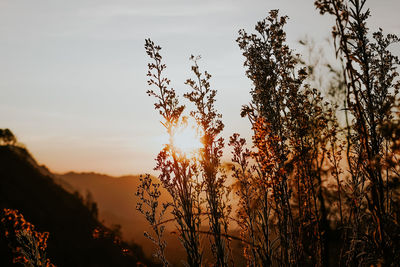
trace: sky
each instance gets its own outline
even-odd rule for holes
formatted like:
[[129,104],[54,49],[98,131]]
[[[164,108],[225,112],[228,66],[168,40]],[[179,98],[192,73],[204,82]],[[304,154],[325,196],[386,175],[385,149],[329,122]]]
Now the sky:
[[[146,79],[148,58],[144,50],[144,39],[149,38],[163,47],[162,54],[167,67],[166,75],[172,80],[172,85],[180,95],[189,90],[184,81],[191,76],[189,58],[191,54],[201,55],[200,68],[212,74],[211,86],[218,91],[216,108],[222,113],[225,126],[223,136],[227,138],[236,131],[250,138],[250,127],[248,121],[240,117],[240,107],[250,101],[251,82],[245,77],[244,60],[235,41],[240,28],[252,33],[256,22],[267,16],[269,10],[276,9],[290,18],[286,27],[289,46],[299,50],[298,40],[307,36],[321,43],[328,37],[334,21],[332,17],[319,15],[313,5],[313,0],[156,0],[108,0],[68,0],[0,0],[0,128],[10,128],[21,142],[30,150],[38,162],[59,173],[70,171],[92,171],[116,175],[144,173],[154,173],[155,158],[162,145],[163,130],[158,113],[153,109],[153,99],[146,95],[147,86]],[[366,2],[373,12],[368,24],[372,31],[382,27],[386,33],[400,34],[400,23],[398,16],[400,0],[370,0]],[[397,46],[393,51],[400,56],[400,50]]]

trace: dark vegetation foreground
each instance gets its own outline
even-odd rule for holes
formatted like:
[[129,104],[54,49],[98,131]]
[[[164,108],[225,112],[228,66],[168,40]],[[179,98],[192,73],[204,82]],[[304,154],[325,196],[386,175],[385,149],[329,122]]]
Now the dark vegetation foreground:
[[[24,216],[25,220],[33,224],[38,232],[49,232],[46,251],[48,257],[55,266],[135,266],[139,261],[151,267],[153,263],[144,257],[141,247],[134,244],[127,244],[121,241],[116,233],[105,227],[98,221],[95,207],[88,207],[83,204],[81,197],[67,192],[53,181],[51,174],[44,167],[39,167],[26,149],[10,145],[0,146],[0,211],[4,208],[17,210]],[[15,256],[9,246],[10,240],[5,239],[5,225],[0,223],[0,266],[13,266],[12,261]]]

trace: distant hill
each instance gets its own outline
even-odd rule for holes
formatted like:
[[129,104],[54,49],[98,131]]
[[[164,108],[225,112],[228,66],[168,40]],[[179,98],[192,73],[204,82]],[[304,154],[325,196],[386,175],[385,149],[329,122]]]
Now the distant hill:
[[[114,224],[118,224],[122,226],[122,232],[124,240],[132,240],[133,242],[141,244],[147,256],[150,256],[154,251],[154,245],[143,235],[144,231],[150,231],[147,223],[143,215],[136,211],[136,207],[137,199],[135,195],[139,182],[139,176],[131,175],[116,177],[91,172],[89,173],[80,173],[70,172],[65,174],[56,175],[55,180],[67,190],[71,192],[78,191],[83,197],[88,195],[97,203],[99,210],[99,217],[106,225],[111,226]],[[167,231],[165,235],[168,243],[167,250],[167,258],[175,265],[181,265],[181,260],[185,258],[185,252],[176,236],[167,233],[176,228],[172,223],[167,226]],[[167,200],[166,194],[161,197],[161,201]]]
[[[114,224],[120,224],[124,239],[133,241],[142,245],[143,249],[148,257],[154,250],[154,246],[148,239],[144,237],[143,232],[148,231],[151,233],[143,215],[136,211],[136,206],[137,200],[135,193],[139,184],[139,176],[132,175],[116,177],[91,172],[89,173],[80,173],[71,172],[61,175],[57,175],[55,179],[66,188],[72,192],[77,191],[84,196],[90,192],[91,196],[98,205],[99,211],[99,217],[106,225],[111,226]],[[185,260],[186,253],[176,235],[169,233],[175,229],[175,223],[168,223],[165,235],[167,245],[166,257],[175,266],[183,266],[182,260]],[[233,242],[232,247],[235,251],[235,257],[237,266],[245,266],[244,260],[242,256],[242,250],[239,242]],[[206,260],[212,261],[209,249],[210,248],[207,236],[202,236],[203,247],[205,254],[204,256]],[[166,202],[168,193],[164,193],[160,199]],[[239,233],[232,231],[232,235],[239,236]]]
[[[0,209],[6,208],[17,209],[24,215],[25,219],[35,225],[36,230],[49,233],[47,253],[52,262],[58,266],[135,266],[138,261],[150,266],[156,265],[145,257],[139,245],[128,245],[133,252],[125,256],[121,251],[121,247],[128,247],[127,243],[116,244],[110,239],[93,239],[92,234],[95,228],[106,229],[96,217],[96,209],[91,209],[84,205],[81,197],[66,190],[54,181],[55,176],[47,169],[38,165],[26,149],[10,145],[2,145],[0,149]],[[0,236],[0,266],[14,266],[11,262],[12,257],[3,236]],[[136,223],[141,223],[140,220],[134,220],[133,229]],[[109,188],[114,190],[111,185],[103,185]],[[128,211],[128,206],[120,208]],[[66,183],[63,187],[69,187]],[[132,189],[132,194],[136,190]]]

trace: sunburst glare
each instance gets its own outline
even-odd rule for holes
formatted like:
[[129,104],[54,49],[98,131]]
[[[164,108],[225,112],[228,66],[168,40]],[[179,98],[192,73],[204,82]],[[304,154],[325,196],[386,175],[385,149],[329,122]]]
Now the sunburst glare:
[[199,135],[196,129],[195,125],[188,123],[190,124],[180,127],[177,131],[173,136],[174,148],[186,154],[194,153],[199,150],[202,146]]

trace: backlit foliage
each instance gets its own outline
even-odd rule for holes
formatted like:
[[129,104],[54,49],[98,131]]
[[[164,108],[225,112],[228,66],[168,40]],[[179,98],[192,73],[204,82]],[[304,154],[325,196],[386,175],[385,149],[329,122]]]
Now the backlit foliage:
[[[288,17],[280,17],[277,10],[273,10],[267,18],[256,25],[256,34],[250,35],[243,31],[239,32],[238,43],[245,57],[246,74],[252,81],[254,86],[251,92],[253,100],[249,105],[243,107],[242,114],[250,119],[254,133],[253,142],[255,149],[251,156],[257,164],[249,169],[258,174],[250,176],[260,202],[260,210],[250,226],[255,235],[262,237],[258,242],[266,246],[262,255],[253,254],[249,261],[255,266],[261,264],[268,265],[273,263],[286,265],[312,263],[322,265],[326,262],[326,235],[328,226],[326,204],[322,190],[322,171],[330,139],[336,135],[334,124],[334,112],[323,99],[320,92],[304,82],[307,76],[306,69],[298,66],[298,56],[294,55],[285,42],[286,36],[283,28]],[[240,154],[234,152],[234,161],[243,167],[237,160]],[[233,145],[239,147],[235,135],[232,140]],[[268,245],[274,235],[274,246]]]
[[[234,183],[228,188],[227,177],[221,167],[221,159],[225,141],[220,136],[224,126],[214,105],[217,91],[212,89],[209,82],[211,75],[199,70],[198,59],[192,56],[194,78],[186,81],[192,90],[183,96],[195,105],[190,115],[197,121],[203,146],[195,157],[189,158],[174,148],[173,134],[185,121],[184,106],[180,104],[174,90],[169,88],[170,81],[163,76],[165,68],[158,53],[161,48],[146,40],[145,50],[154,62],[149,64],[149,85],[154,85],[159,90],[147,92],[157,100],[155,106],[163,118],[162,122],[171,138],[157,157],[157,168],[161,185],[175,198],[157,213],[159,186],[145,179],[138,191],[143,204],[150,207],[145,214],[156,235],[153,240],[162,252],[166,245],[160,238],[165,228],[158,228],[164,223],[161,219],[170,204],[183,246],[187,250],[188,266],[205,266],[199,234],[210,235],[215,266],[233,266],[229,240],[236,239],[241,241],[247,266],[326,266],[338,264],[342,266],[398,266],[400,251],[400,180],[399,157],[400,148],[399,97],[400,82],[397,71],[400,60],[390,52],[389,46],[400,41],[396,35],[384,35],[382,29],[370,35],[366,24],[371,12],[365,7],[365,0],[316,0],[315,5],[320,12],[333,15],[336,20],[333,32],[336,56],[343,72],[329,64],[325,65],[329,73],[324,77],[317,77],[316,63],[308,62],[288,47],[284,28],[288,18],[279,14],[278,10],[272,10],[266,18],[256,24],[255,33],[240,31],[237,42],[243,54],[246,75],[252,82],[250,103],[242,107],[241,116],[249,118],[252,128],[252,141],[250,145],[236,133],[231,136],[228,144],[232,150],[231,175]],[[232,236],[229,226],[232,221],[236,222],[240,230],[240,237]],[[232,217],[228,195],[233,191],[236,217]],[[202,220],[208,222],[208,231],[199,228]]]
[[0,129],[0,145],[15,145],[17,141],[17,140],[14,134],[8,129]]
[[[151,182],[149,175],[143,178],[136,195],[140,198],[138,209],[144,215],[151,226],[155,236],[146,235],[158,246],[157,256],[166,267],[168,263],[164,254],[166,243],[162,239],[165,228],[162,218],[166,211],[170,209],[178,229],[179,238],[187,253],[187,265],[192,266],[201,266],[203,262],[203,250],[200,243],[200,233],[209,236],[209,241],[217,266],[228,266],[229,257],[228,218],[231,208],[227,201],[227,197],[230,191],[225,185],[226,175],[222,172],[221,161],[224,140],[220,135],[224,126],[221,120],[221,116],[215,109],[215,102],[216,90],[211,89],[209,81],[211,76],[208,72],[201,73],[197,62],[199,58],[191,57],[193,62],[192,71],[195,79],[189,79],[185,82],[192,89],[183,96],[194,104],[194,109],[188,114],[196,121],[200,135],[201,147],[194,155],[189,155],[176,146],[175,134],[187,124],[187,117],[183,116],[184,106],[179,104],[179,100],[174,89],[169,87],[170,80],[164,77],[165,65],[161,62],[162,58],[159,52],[162,48],[157,46],[150,40],[146,40],[145,49],[152,61],[149,65],[148,84],[157,89],[147,91],[148,94],[156,99],[155,107],[163,118],[162,124],[165,128],[169,136],[169,141],[158,155],[156,169],[160,172],[159,179],[163,187],[171,196],[172,201],[168,203],[163,203],[161,210],[158,209],[160,192],[158,188],[160,184]],[[199,229],[202,221],[207,222],[209,226],[208,230]]]
[[[181,241],[187,252],[187,263],[191,266],[200,266],[202,261],[202,252],[200,248],[200,243],[199,230],[201,219],[200,195],[202,184],[200,180],[198,167],[196,163],[193,159],[188,157],[174,146],[174,135],[185,122],[186,118],[182,114],[185,107],[180,105],[174,89],[169,87],[170,80],[164,77],[164,72],[167,66],[161,62],[162,58],[159,52],[162,48],[157,46],[150,40],[146,40],[145,47],[146,51],[152,62],[148,64],[149,70],[147,76],[149,77],[148,84],[155,87],[157,91],[149,90],[147,92],[149,96],[153,96],[156,100],[155,109],[158,110],[163,119],[162,124],[165,128],[169,136],[169,143],[165,145],[156,158],[157,164],[155,170],[160,171],[159,179],[162,185],[172,197],[172,202],[163,204],[162,214],[166,209],[171,206],[173,216],[178,226],[179,236]],[[138,194],[141,198],[142,202],[138,208],[143,211],[143,204],[147,204],[151,211],[144,211],[146,218],[150,223],[155,231],[157,243],[159,248],[159,258],[163,261],[164,266],[168,266],[165,256],[161,256],[164,250],[164,241],[160,241],[164,230],[165,225],[160,225],[160,221],[156,221],[156,211],[158,204],[158,185],[154,184],[151,185],[148,177],[142,180],[142,186],[139,187]],[[150,200],[144,197],[145,191],[150,196]]]
[[5,232],[1,233],[9,242],[9,246],[14,254],[15,256],[12,262],[23,264],[24,266],[35,267],[52,267],[54,266],[46,256],[47,240],[49,236],[49,232],[44,232],[42,233],[34,230],[35,226],[25,220],[22,214],[15,210],[9,209],[2,209],[0,216],[1,229]]
[[[322,14],[328,13],[336,18],[336,24],[331,32],[336,42],[336,52],[345,64],[344,75],[347,87],[346,95],[347,105],[351,115],[351,121],[348,126],[347,139],[347,160],[349,175],[348,184],[350,203],[350,213],[347,218],[346,224],[350,229],[344,233],[349,245],[344,252],[347,264],[376,264],[393,265],[398,264],[400,247],[399,242],[400,227],[397,217],[398,210],[392,207],[398,206],[398,183],[399,175],[396,164],[392,165],[386,164],[385,160],[395,154],[393,137],[396,135],[398,124],[394,122],[396,116],[394,112],[399,106],[395,104],[399,93],[400,83],[396,69],[400,62],[398,58],[390,52],[389,46],[400,41],[398,37],[392,34],[384,35],[382,29],[372,34],[370,38],[367,20],[370,16],[370,10],[365,7],[366,1],[362,0],[339,1],[316,1],[315,4]],[[390,134],[382,129],[389,129]]]
[[227,245],[223,234],[227,234],[228,224],[227,217],[231,207],[226,203],[225,198],[229,191],[225,186],[226,177],[221,170],[221,158],[223,153],[224,143],[223,138],[219,136],[223,129],[224,125],[221,120],[221,115],[216,110],[214,104],[217,91],[212,89],[209,82],[211,75],[205,71],[203,75],[199,70],[197,59],[191,56],[194,63],[192,70],[195,76],[195,80],[189,79],[185,83],[191,87],[191,92],[185,94],[184,97],[194,104],[196,109],[190,113],[195,119],[201,131],[202,135],[201,139],[203,146],[200,150],[200,156],[198,160],[200,173],[203,183],[210,232],[213,237],[212,244],[212,250],[216,258],[216,266],[227,266],[228,256]]

